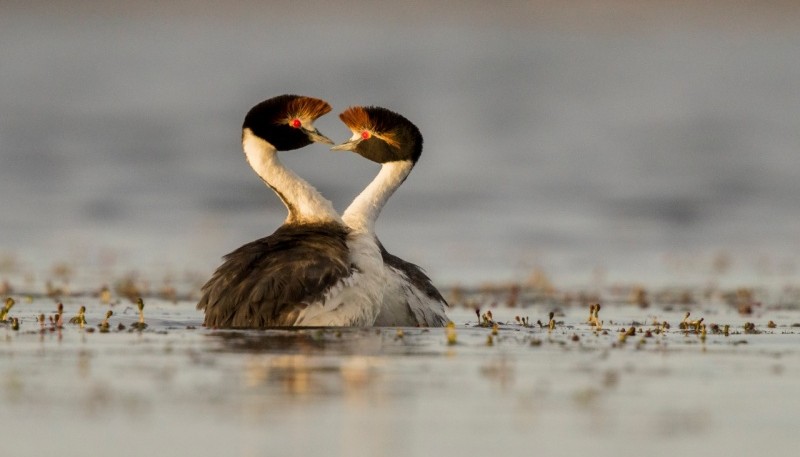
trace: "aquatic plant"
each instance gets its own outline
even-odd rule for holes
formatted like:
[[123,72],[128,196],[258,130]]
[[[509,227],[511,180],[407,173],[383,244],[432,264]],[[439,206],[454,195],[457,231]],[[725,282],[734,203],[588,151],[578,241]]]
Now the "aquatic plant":
[[491,310],[489,310],[481,316],[480,326],[485,327],[490,327],[494,325],[495,325],[495,321],[493,320],[493,316]]
[[10,297],[8,297],[5,302],[5,306],[4,307],[0,312],[0,322],[6,322],[8,313],[15,303],[14,299]]
[[590,325],[594,326],[596,330],[602,329],[603,322],[599,320],[599,312],[602,306],[598,303],[590,306],[590,315],[587,321]]
[[645,308],[649,307],[649,301],[647,297],[647,291],[642,287],[635,287],[631,292],[630,298],[630,302],[637,305],[641,308]]
[[98,325],[98,327],[101,333],[108,333],[110,328],[110,325],[108,321],[111,316],[112,316],[114,311],[110,310],[106,312],[105,317],[102,322]]
[[687,312],[684,317],[682,321],[680,322],[679,327],[682,330],[693,330],[697,333],[699,333],[703,324],[704,318],[700,318],[699,320],[689,320],[690,312]]
[[529,317],[525,316],[526,317],[515,316],[515,318],[516,322],[524,327],[531,327],[530,321]]
[[81,306],[77,315],[71,318],[69,321],[70,324],[77,324],[81,326],[82,329],[86,324],[85,314],[86,308],[85,306]]
[[743,325],[744,331],[745,333],[750,334],[754,334],[761,333],[761,332],[757,330],[755,324],[751,322],[747,322]]
[[99,299],[101,303],[107,305],[111,304],[112,297],[110,288],[106,285],[103,285],[100,290],[99,293]]
[[132,329],[143,330],[148,327],[144,320],[144,314],[143,310],[144,308],[144,304],[143,300],[140,296],[136,301],[139,312],[139,318],[138,322],[131,325]]
[[453,322],[449,322],[445,328],[445,332],[448,345],[455,345],[457,341],[457,337],[455,328],[455,324]]

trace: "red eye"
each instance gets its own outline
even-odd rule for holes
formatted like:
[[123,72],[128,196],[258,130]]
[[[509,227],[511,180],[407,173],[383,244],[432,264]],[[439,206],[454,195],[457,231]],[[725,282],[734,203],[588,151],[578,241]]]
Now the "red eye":
[[362,139],[364,139],[365,140],[370,138],[371,136],[370,132],[365,130],[361,134]]
[[294,128],[300,128],[302,123],[301,122],[299,119],[293,119],[290,123],[290,125]]

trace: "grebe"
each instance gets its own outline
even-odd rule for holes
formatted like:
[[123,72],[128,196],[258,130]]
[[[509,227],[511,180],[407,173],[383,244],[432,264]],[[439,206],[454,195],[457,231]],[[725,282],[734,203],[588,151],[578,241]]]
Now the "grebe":
[[386,278],[383,302],[380,313],[375,321],[374,326],[444,326],[449,321],[444,311],[448,304],[421,268],[387,252],[377,238],[374,227],[377,218],[389,198],[404,181],[415,165],[421,154],[423,140],[418,128],[404,117],[385,108],[356,106],[349,108],[339,116],[353,133],[352,139],[331,148],[335,150],[349,150],[382,165],[377,176],[354,200],[344,212],[342,218],[345,224],[353,230],[363,231],[374,236],[381,252]]
[[347,227],[333,207],[314,187],[287,168],[278,160],[277,152],[297,149],[315,142],[334,144],[313,126],[313,121],[332,110],[324,100],[294,95],[282,95],[265,101],[253,107],[246,116],[242,128],[242,144],[247,161],[257,174],[278,196],[288,209],[288,215],[283,225],[271,235],[244,245],[224,257],[224,262],[202,288],[202,297],[196,307],[205,311],[204,326],[218,328],[258,328],[292,326],[363,326],[372,325],[378,313],[383,294],[383,276],[379,247],[374,239],[354,232]]

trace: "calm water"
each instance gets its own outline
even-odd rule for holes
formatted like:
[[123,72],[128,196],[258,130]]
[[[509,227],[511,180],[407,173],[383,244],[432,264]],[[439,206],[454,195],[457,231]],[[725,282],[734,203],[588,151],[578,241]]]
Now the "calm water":
[[[690,307],[695,318],[732,326],[730,336],[710,333],[704,342],[697,333],[678,330],[684,307],[653,305],[645,311],[629,305],[606,305],[599,315],[610,333],[595,332],[586,322],[586,307],[564,307],[555,331],[513,324],[514,314],[545,320],[550,307],[543,303],[524,308],[494,308],[494,318],[503,324],[489,346],[490,328],[477,328],[471,309],[450,310],[456,323],[456,345],[448,345],[444,330],[406,328],[401,338],[395,329],[216,331],[200,328],[201,319],[192,302],[172,303],[148,298],[145,313],[149,327],[143,332],[129,331],[138,314],[127,301],[113,307],[110,334],[86,331],[68,323],[63,330],[40,329],[35,316],[55,313],[55,303],[45,298],[19,303],[12,313],[22,321],[18,332],[0,324],[0,418],[7,455],[138,456],[147,448],[166,455],[218,456],[295,455],[368,456],[586,454],[605,456],[645,453],[655,456],[690,454],[700,449],[707,456],[747,456],[765,449],[788,456],[796,447],[800,345],[798,308],[765,307],[744,318],[727,306],[705,302]],[[108,308],[91,298],[65,300],[65,316],[73,316],[79,304],[87,304],[89,326],[94,329]],[[654,320],[671,322],[672,329],[648,338],[642,332],[620,344],[617,330],[638,320],[640,329],[655,331]],[[744,321],[756,322],[759,334],[742,334]],[[775,320],[777,327],[769,330],[767,321]]]
[[[248,14],[77,14],[60,18],[43,10],[6,8],[0,16],[0,250],[34,271],[65,260],[87,267],[113,263],[121,269],[196,271],[205,276],[217,265],[220,256],[245,242],[273,231],[285,216],[283,208],[246,165],[239,144],[241,118],[252,104],[279,93],[298,92],[329,99],[337,113],[350,104],[375,104],[393,108],[418,123],[426,139],[421,164],[385,209],[377,229],[389,249],[427,268],[439,283],[523,279],[537,266],[562,282],[587,282],[602,268],[612,277],[633,280],[659,278],[665,273],[705,279],[719,253],[727,255],[738,278],[796,280],[800,245],[800,128],[800,26],[753,27],[669,20],[639,27],[561,27],[534,22],[529,26],[418,19],[407,25],[362,19],[352,27],[345,14],[301,20],[265,9]],[[314,146],[284,155],[286,161],[343,209],[377,171],[367,161]],[[350,135],[333,114],[316,124],[335,141]]]

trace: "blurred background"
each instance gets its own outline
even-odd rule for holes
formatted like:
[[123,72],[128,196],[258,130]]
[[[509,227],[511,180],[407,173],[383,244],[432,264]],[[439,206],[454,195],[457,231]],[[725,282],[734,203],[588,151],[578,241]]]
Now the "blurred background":
[[[388,250],[426,268],[438,284],[521,280],[537,269],[562,282],[584,282],[600,275],[625,280],[659,280],[697,271],[734,269],[744,278],[796,278],[800,238],[800,11],[795,1],[622,1],[398,2],[322,1],[144,2],[0,1],[0,255],[35,271],[63,261],[92,267],[112,263],[134,270],[212,272],[222,255],[248,241],[271,233],[285,219],[285,209],[247,166],[239,145],[242,116],[258,101],[283,93],[301,93],[329,100],[335,111],[316,122],[321,131],[338,142],[351,135],[335,115],[351,104],[379,104],[402,113],[421,127],[426,145],[417,168],[384,210],[377,230]],[[281,156],[342,210],[377,172],[375,164],[316,145]]]

